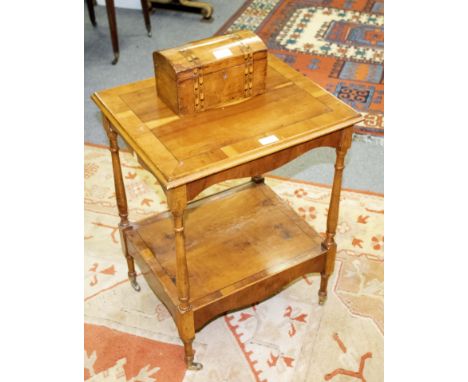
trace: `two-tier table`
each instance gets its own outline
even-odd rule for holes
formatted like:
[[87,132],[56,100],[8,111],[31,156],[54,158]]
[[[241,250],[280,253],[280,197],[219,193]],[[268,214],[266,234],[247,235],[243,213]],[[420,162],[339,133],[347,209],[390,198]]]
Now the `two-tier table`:
[[[196,330],[221,313],[255,303],[272,295],[296,278],[311,272],[321,272],[319,303],[324,303],[327,293],[327,282],[334,268],[336,249],[334,238],[337,224],[340,192],[345,155],[351,144],[353,125],[363,119],[357,112],[275,57],[269,54],[266,92],[246,101],[184,117],[174,114],[157,96],[154,78],[95,93],[92,97],[102,112],[104,128],[109,136],[123,251],[127,261],[129,279],[134,289],[141,290],[136,279],[135,260],[150,287],[168,309],[175,321],[185,348],[185,358],[188,369],[198,369],[202,366],[195,362],[192,346]],[[279,167],[311,149],[323,146],[336,148],[335,172],[324,240],[264,183],[262,174]],[[166,195],[169,211],[135,223],[129,223],[125,190],[119,159],[118,134],[127,143],[143,166],[156,177]],[[225,180],[250,176],[251,181],[212,196],[192,201],[206,187]]]

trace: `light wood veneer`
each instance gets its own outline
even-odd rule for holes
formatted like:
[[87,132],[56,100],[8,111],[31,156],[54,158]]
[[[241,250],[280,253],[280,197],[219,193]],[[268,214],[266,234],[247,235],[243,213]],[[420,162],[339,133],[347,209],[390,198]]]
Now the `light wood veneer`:
[[[245,101],[183,117],[176,115],[157,97],[154,78],[95,93],[92,97],[103,114],[103,125],[109,137],[123,250],[127,261],[130,281],[135,290],[141,289],[136,281],[135,260],[149,285],[173,316],[184,344],[187,368],[198,370],[202,366],[195,362],[192,344],[196,330],[221,313],[257,302],[277,292],[295,278],[311,272],[321,272],[319,301],[322,305],[326,300],[328,280],[334,269],[336,253],[335,233],[338,220],[339,202],[345,155],[351,144],[353,125],[363,119],[357,112],[270,54],[265,93]],[[264,183],[262,175],[314,148],[323,146],[334,147],[337,153],[332,191],[324,240]],[[118,134],[124,139],[144,167],[156,177],[167,197],[169,211],[136,223],[129,223],[126,198],[117,142]],[[222,180],[252,176],[252,182],[210,197],[189,203],[205,188]]]

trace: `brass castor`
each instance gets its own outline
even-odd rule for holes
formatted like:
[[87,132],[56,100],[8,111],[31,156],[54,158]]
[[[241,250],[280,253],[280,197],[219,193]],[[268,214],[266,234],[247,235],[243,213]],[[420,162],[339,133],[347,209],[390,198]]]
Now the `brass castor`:
[[114,65],[118,62],[119,58],[119,53],[114,53],[114,59],[111,64]]
[[131,286],[132,286],[135,291],[139,292],[141,289],[140,285],[138,283],[135,279],[130,279]]
[[327,298],[327,294],[322,292],[319,292],[319,305],[324,305],[326,301]]
[[203,17],[203,20],[207,21],[212,19],[213,9],[213,8],[208,6],[201,9],[201,13]]
[[203,367],[204,366],[200,363],[196,362],[191,362],[187,367],[188,370],[198,371],[202,369]]

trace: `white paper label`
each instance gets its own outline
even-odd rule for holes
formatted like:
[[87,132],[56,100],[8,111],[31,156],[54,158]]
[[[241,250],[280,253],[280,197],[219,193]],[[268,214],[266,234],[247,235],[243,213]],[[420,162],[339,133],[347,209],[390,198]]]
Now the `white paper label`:
[[271,143],[279,141],[279,140],[275,135],[272,135],[259,139],[259,141],[262,145],[266,145]]
[[214,55],[216,59],[220,59],[232,56],[233,54],[229,48],[221,48],[214,51],[213,50],[213,55]]

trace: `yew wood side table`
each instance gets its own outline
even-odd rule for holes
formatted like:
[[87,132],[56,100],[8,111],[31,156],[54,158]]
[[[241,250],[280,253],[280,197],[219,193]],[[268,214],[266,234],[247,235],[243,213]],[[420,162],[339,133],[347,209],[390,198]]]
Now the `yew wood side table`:
[[[327,294],[327,282],[334,269],[336,246],[334,239],[337,224],[340,194],[345,155],[351,144],[353,126],[363,118],[357,112],[270,54],[268,68],[266,92],[246,101],[188,116],[178,117],[157,96],[154,78],[94,93],[92,97],[102,112],[104,127],[109,137],[123,251],[128,264],[128,276],[134,289],[140,291],[136,278],[135,261],[152,290],[166,306],[175,321],[185,349],[185,358],[188,369],[200,369],[201,365],[195,362],[192,344],[196,331],[213,318],[224,312],[258,302],[274,294],[291,281],[307,273],[320,272],[319,303],[323,304]],[[323,146],[336,148],[335,172],[324,240],[264,183],[262,174],[279,167],[311,149]],[[137,157],[141,165],[156,177],[166,195],[169,211],[134,223],[129,223],[125,190],[119,159],[118,134],[122,137]],[[212,196],[192,201],[204,188],[224,180],[249,177],[251,181]]]

